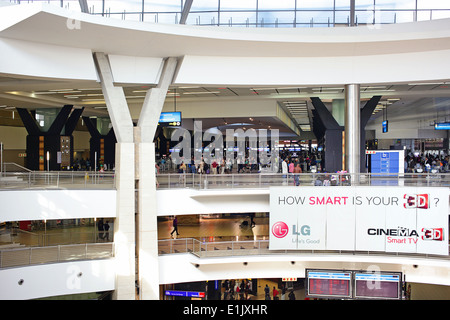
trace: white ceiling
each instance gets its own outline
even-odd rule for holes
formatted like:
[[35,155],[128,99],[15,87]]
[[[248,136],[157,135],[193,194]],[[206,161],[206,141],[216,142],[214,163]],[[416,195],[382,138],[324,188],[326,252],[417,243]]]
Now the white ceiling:
[[[182,106],[183,101],[224,100],[231,104],[236,100],[255,99],[270,100],[275,101],[294,119],[301,130],[306,132],[311,131],[311,97],[320,97],[326,104],[335,99],[344,99],[344,87],[241,87],[191,87],[171,87],[166,98],[166,104],[177,103]],[[98,83],[78,82],[54,82],[46,80],[30,79],[22,79],[0,76],[0,109],[10,109],[14,107],[33,109],[61,107],[66,104],[71,104],[77,107],[85,107],[84,116],[108,116],[101,89]],[[424,84],[378,85],[361,87],[361,96],[362,104],[376,94],[383,96],[380,102],[370,121],[375,121],[383,115],[382,110],[387,107],[389,119],[393,121],[397,120],[438,121],[450,119],[450,85],[443,83]],[[277,118],[254,118],[253,128],[278,128],[287,135],[293,135],[292,131]],[[214,127],[225,128],[224,123],[250,123],[250,119],[235,117],[224,119],[219,113],[215,119],[202,119],[200,114],[198,119],[204,121],[204,127]],[[124,87],[125,94],[129,104],[139,105],[143,102],[145,94],[149,86]]]

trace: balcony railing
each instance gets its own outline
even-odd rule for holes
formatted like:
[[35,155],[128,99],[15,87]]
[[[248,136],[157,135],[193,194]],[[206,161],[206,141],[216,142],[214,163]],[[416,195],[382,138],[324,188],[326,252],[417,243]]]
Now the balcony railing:
[[26,266],[32,265],[80,260],[101,259],[110,258],[114,256],[114,243],[99,243],[95,244],[80,244],[64,245],[40,247],[31,247],[9,248],[0,250],[0,268],[4,268]]
[[[251,188],[267,188],[271,186],[322,186],[326,185],[337,186],[355,185],[366,186],[417,186],[450,187],[450,173],[431,172],[427,173],[372,174],[368,173],[355,174],[341,173],[308,173],[297,174],[263,173],[202,174],[192,173],[165,173],[157,175],[158,189],[185,188],[206,189]],[[4,172],[0,178],[0,189],[55,189],[115,189],[115,172],[69,171],[56,171],[46,172],[32,171],[30,172]]]
[[29,172],[3,172],[0,177],[0,189],[27,189],[32,188],[41,189],[55,188],[66,189],[88,189],[92,188],[97,189],[115,189],[115,176],[114,172],[82,171],[51,171],[47,172],[37,171],[31,171]]
[[377,256],[386,256],[441,259],[450,260],[450,256],[426,254],[405,253],[393,252],[367,251],[322,250],[269,250],[269,240],[255,240],[233,241],[214,241],[212,242],[199,240],[194,238],[183,238],[179,239],[171,239],[159,240],[159,255],[175,254],[182,253],[190,253],[200,258],[221,257],[259,255],[269,255],[292,254],[304,255],[311,254],[324,255],[322,254],[333,255],[343,255],[347,254],[354,255]]
[[157,174],[158,188],[162,189],[185,188],[204,189],[252,188],[267,188],[271,186],[322,186],[326,185],[335,186],[347,186],[351,185],[366,186],[417,186],[450,187],[450,173],[431,172],[429,173],[371,174],[369,173],[354,174],[342,173],[303,173],[299,174],[263,173],[216,174],[177,173]]

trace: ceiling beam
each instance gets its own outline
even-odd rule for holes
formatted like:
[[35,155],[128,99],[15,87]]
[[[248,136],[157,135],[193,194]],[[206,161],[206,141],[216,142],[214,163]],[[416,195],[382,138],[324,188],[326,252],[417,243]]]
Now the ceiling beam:
[[81,8],[81,12],[85,13],[89,13],[89,8],[87,2],[87,0],[79,0],[80,8]]
[[181,17],[179,23],[180,24],[186,24],[186,21],[190,11],[193,1],[194,0],[185,0],[185,1],[181,15]]

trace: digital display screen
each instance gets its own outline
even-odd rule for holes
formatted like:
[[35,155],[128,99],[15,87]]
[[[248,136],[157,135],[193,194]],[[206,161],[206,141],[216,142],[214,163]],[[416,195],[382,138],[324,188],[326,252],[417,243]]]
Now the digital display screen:
[[333,271],[327,271],[307,270],[307,296],[312,297],[340,297],[347,298],[351,297],[351,272]]
[[386,120],[382,122],[382,131],[383,133],[387,133],[388,131],[388,120]]
[[435,123],[435,130],[450,130],[450,123]]
[[159,124],[163,126],[180,126],[181,124],[181,112],[161,112],[159,120]]
[[342,270],[306,269],[306,296],[314,298],[337,298],[360,299],[385,299],[400,300],[402,297],[402,272],[373,272]]
[[187,297],[200,298],[204,298],[205,296],[205,292],[184,291],[173,290],[166,290],[165,293],[166,296],[172,296]]
[[370,298],[393,299],[401,299],[401,273],[355,273],[355,298]]

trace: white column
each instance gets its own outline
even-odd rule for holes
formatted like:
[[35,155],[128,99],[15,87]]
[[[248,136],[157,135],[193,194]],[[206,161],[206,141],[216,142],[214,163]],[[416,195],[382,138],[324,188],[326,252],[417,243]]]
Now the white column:
[[155,163],[155,146],[153,142],[160,115],[162,110],[169,86],[172,82],[177,63],[176,58],[168,58],[165,63],[158,86],[148,91],[146,95],[137,126],[135,130],[136,154],[136,176],[138,180],[138,241],[137,245],[138,259],[138,272],[140,292],[140,299],[147,300],[159,300],[159,275],[158,252],[157,216],[156,205],[156,186]]
[[123,88],[114,86],[114,81],[110,65],[107,56],[103,53],[94,53],[94,58],[101,83],[105,101],[118,143],[116,145],[115,169],[116,179],[117,201],[117,212],[114,227],[115,258],[117,267],[116,274],[116,286],[114,294],[114,298],[118,300],[135,300],[135,282],[136,278],[135,255],[135,161],[135,149],[133,133],[133,124],[124,93]]
[[159,273],[158,250],[157,216],[156,205],[156,186],[155,163],[155,146],[153,142],[141,142],[136,144],[136,155],[139,161],[138,204],[138,225],[137,229],[138,235],[137,249],[138,255],[138,270],[140,299],[145,300],[159,300]]
[[135,209],[134,162],[134,143],[116,143],[116,153],[115,164],[117,199],[117,213],[114,225],[114,235],[116,275],[116,286],[114,294],[114,299],[119,300],[135,300],[136,297],[135,292]]
[[345,170],[351,173],[360,173],[360,85],[356,84],[350,84],[345,86],[345,97],[346,101],[345,106]]

